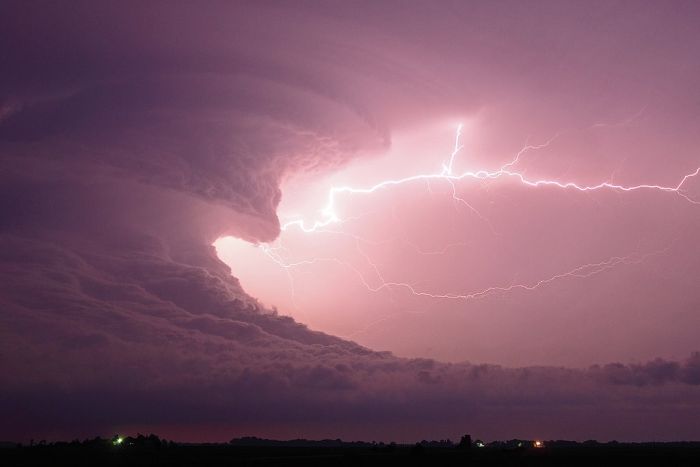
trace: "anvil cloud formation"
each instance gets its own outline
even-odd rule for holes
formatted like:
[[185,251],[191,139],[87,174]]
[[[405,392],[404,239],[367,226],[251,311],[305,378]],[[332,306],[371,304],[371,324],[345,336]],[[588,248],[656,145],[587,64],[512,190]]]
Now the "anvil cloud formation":
[[[622,439],[697,439],[700,410],[700,358],[693,340],[700,330],[697,235],[700,208],[651,196],[622,201],[614,194],[586,205],[509,195],[499,228],[529,225],[531,239],[541,234],[521,217],[531,206],[537,219],[555,218],[585,230],[586,248],[624,243],[630,230],[586,226],[584,217],[599,205],[605,219],[627,219],[644,232],[630,240],[663,253],[656,276],[647,270],[602,289],[636,299],[616,302],[613,339],[583,342],[589,347],[608,346],[621,356],[565,368],[556,356],[532,366],[465,363],[401,358],[322,333],[267,309],[245,291],[211,245],[229,235],[252,242],[272,242],[279,234],[277,211],[285,181],[301,175],[311,178],[390,151],[394,135],[464,117],[481,120],[482,164],[493,154],[512,154],[531,134],[544,140],[562,129],[588,129],[619,124],[619,132],[596,139],[588,133],[565,144],[567,157],[543,156],[550,169],[590,183],[619,170],[631,180],[671,184],[700,165],[700,71],[697,3],[615,2],[204,2],[27,2],[0,4],[0,439],[72,438],[125,431],[154,431],[170,439],[217,440],[239,435],[413,440],[476,433],[484,438],[535,437]],[[522,330],[534,347],[586,322],[587,309],[572,307],[556,326]],[[522,351],[516,335],[510,348],[506,338],[499,356]],[[558,307],[581,297],[565,290],[555,299]],[[551,262],[571,245],[551,244]],[[401,347],[388,339],[371,348]],[[640,317],[655,328],[628,325]],[[484,361],[465,352],[460,360]],[[553,304],[541,299],[534,304],[545,309]],[[457,339],[454,325],[444,339]],[[475,263],[489,271],[499,265]]]

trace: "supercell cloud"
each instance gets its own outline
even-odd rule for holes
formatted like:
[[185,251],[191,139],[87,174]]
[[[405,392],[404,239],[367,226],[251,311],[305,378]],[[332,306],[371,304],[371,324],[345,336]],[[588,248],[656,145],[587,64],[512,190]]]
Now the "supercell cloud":
[[[589,128],[601,122],[620,122],[647,106],[651,116],[638,131],[609,143],[615,149],[643,137],[629,148],[640,158],[627,175],[645,180],[651,175],[669,184],[698,166],[699,63],[692,53],[700,44],[693,20],[700,12],[696,4],[679,2],[666,9],[652,3],[497,3],[427,2],[337,3],[213,2],[200,4],[163,2],[5,2],[0,8],[0,288],[0,418],[1,439],[84,437],[123,430],[154,431],[168,438],[211,440],[243,435],[413,440],[476,433],[485,438],[527,437],[659,439],[697,438],[700,412],[700,360],[686,335],[672,351],[643,343],[653,338],[635,332],[641,351],[566,368],[555,357],[538,366],[499,366],[464,352],[457,363],[402,358],[320,332],[266,308],[244,290],[211,244],[228,235],[252,242],[272,242],[281,232],[277,212],[285,182],[294,177],[326,174],[359,160],[371,160],[391,150],[394,134],[464,116],[484,119],[486,155],[510,152],[530,134],[545,138],[562,128]],[[689,335],[697,335],[699,296],[688,294],[699,279],[696,245],[698,206],[649,204],[649,209],[674,211],[671,225],[653,245],[672,240],[683,270],[673,270],[673,255],[664,274],[681,283],[678,317]],[[576,158],[558,163],[556,171],[581,169],[586,182],[609,175],[613,162],[598,160],[591,169]],[[520,351],[505,342],[501,355]],[[526,338],[547,340],[529,330]],[[570,213],[570,206],[551,208]]]

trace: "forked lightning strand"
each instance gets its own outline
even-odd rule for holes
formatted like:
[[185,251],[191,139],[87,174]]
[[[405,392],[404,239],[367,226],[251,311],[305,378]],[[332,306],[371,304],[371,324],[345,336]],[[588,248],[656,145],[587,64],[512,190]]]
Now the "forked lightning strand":
[[565,182],[547,179],[529,179],[522,173],[512,169],[519,161],[521,156],[531,150],[546,148],[558,135],[543,144],[536,146],[526,146],[518,152],[513,159],[496,170],[466,171],[456,175],[453,171],[454,160],[463,147],[460,143],[462,125],[457,128],[454,148],[447,163],[442,165],[442,171],[435,173],[420,174],[398,179],[388,179],[369,187],[359,188],[348,186],[336,186],[331,188],[328,193],[326,203],[321,211],[322,218],[314,221],[311,225],[307,225],[304,221],[300,219],[290,221],[280,226],[283,231],[293,227],[297,227],[308,234],[332,224],[343,221],[336,211],[336,199],[339,194],[370,194],[382,189],[419,181],[434,181],[443,180],[451,184],[453,188],[453,198],[463,203],[476,212],[466,201],[456,195],[454,188],[454,182],[467,179],[484,180],[493,180],[505,177],[510,177],[515,179],[523,185],[531,187],[551,186],[563,189],[574,189],[583,192],[601,190],[614,190],[624,192],[644,190],[653,190],[677,194],[692,204],[700,205],[700,200],[693,199],[682,190],[683,185],[691,178],[697,176],[700,172],[700,166],[694,171],[683,176],[676,186],[667,186],[652,184],[624,185],[607,182],[603,182],[593,185],[584,185],[569,181]]
[[[612,257],[602,261],[582,265],[561,273],[530,283],[512,284],[505,286],[494,286],[466,293],[437,293],[424,291],[409,283],[386,281],[377,266],[361,248],[360,242],[373,243],[349,233],[326,229],[329,225],[344,222],[352,219],[341,219],[336,210],[336,201],[339,194],[370,194],[382,189],[419,181],[447,181],[451,186],[453,199],[465,205],[482,218],[488,222],[482,215],[465,200],[457,195],[455,182],[467,179],[484,180],[493,180],[505,177],[513,178],[522,185],[535,188],[545,186],[582,191],[611,190],[626,192],[645,190],[652,190],[677,194],[690,203],[700,206],[700,200],[693,199],[683,191],[684,184],[690,179],[700,174],[700,167],[682,177],[676,186],[666,186],[653,184],[623,185],[607,182],[589,185],[545,179],[530,179],[514,168],[526,152],[546,148],[559,136],[558,134],[542,144],[524,146],[513,159],[496,170],[466,171],[458,174],[454,173],[454,161],[464,146],[460,143],[462,125],[456,131],[454,148],[447,162],[443,164],[440,172],[415,175],[403,178],[385,180],[369,187],[361,188],[346,186],[332,187],[328,193],[326,203],[321,211],[322,218],[314,221],[311,225],[306,225],[303,220],[294,220],[281,225],[282,232],[295,227],[306,233],[328,233],[346,235],[355,239],[358,251],[372,269],[377,281],[368,280],[359,269],[347,262],[334,257],[322,257],[292,262],[286,262],[280,253],[281,248],[268,245],[260,245],[266,255],[288,272],[293,268],[322,262],[331,262],[345,266],[355,274],[363,285],[371,292],[389,291],[402,289],[415,296],[432,298],[464,301],[482,298],[492,294],[509,292],[517,290],[532,291],[559,279],[570,278],[586,278],[600,273],[622,264],[637,264],[649,257],[660,254],[665,250],[652,253]],[[408,242],[420,254],[444,254],[448,248],[466,244],[460,243],[448,245],[443,250],[423,251]]]

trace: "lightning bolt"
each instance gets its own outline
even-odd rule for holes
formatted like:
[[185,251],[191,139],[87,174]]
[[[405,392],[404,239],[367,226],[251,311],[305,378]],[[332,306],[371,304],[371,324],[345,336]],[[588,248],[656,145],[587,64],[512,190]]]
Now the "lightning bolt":
[[[523,186],[534,188],[547,187],[584,192],[607,190],[626,192],[649,190],[675,194],[694,205],[700,205],[700,201],[690,197],[683,189],[688,180],[700,174],[700,166],[694,171],[684,175],[676,185],[668,186],[653,184],[625,185],[608,182],[586,185],[573,182],[545,179],[531,179],[516,169],[522,157],[528,152],[546,148],[559,137],[559,133],[540,145],[525,145],[512,159],[495,170],[480,170],[455,173],[453,164],[464,146],[460,143],[463,125],[459,125],[456,132],[454,146],[449,157],[438,172],[412,175],[404,178],[384,180],[368,187],[334,186],[329,190],[319,218],[308,225],[301,219],[291,220],[281,226],[282,232],[295,228],[306,234],[319,233],[344,235],[354,239],[357,251],[372,270],[374,278],[370,279],[349,262],[332,256],[292,261],[284,260],[284,249],[266,244],[258,245],[269,258],[286,270],[291,282],[293,296],[295,296],[292,269],[325,262],[338,264],[353,272],[365,288],[373,293],[404,290],[413,296],[434,299],[464,301],[479,299],[492,295],[519,291],[530,292],[556,281],[571,278],[588,278],[623,264],[638,264],[650,257],[661,254],[665,250],[644,254],[636,253],[625,256],[615,256],[596,262],[584,264],[533,282],[494,286],[462,293],[434,292],[420,289],[414,284],[386,280],[379,267],[361,247],[362,243],[376,245],[380,242],[373,242],[343,231],[329,229],[331,225],[344,223],[356,218],[341,218],[336,208],[339,195],[369,195],[380,190],[417,182],[425,182],[429,189],[432,181],[445,181],[451,186],[453,202],[463,204],[493,228],[488,220],[464,199],[457,194],[456,183],[469,179],[481,181],[505,178],[514,179]],[[463,243],[453,243],[436,250],[422,250],[407,240],[406,241],[417,253],[423,255],[435,255],[444,254],[451,248],[467,245]]]
[[654,256],[666,251],[665,249],[660,251],[642,255],[636,254],[629,255],[624,257],[616,256],[611,257],[603,261],[578,266],[568,271],[528,284],[513,284],[506,286],[493,286],[479,290],[464,294],[441,293],[434,293],[417,290],[412,284],[397,282],[383,282],[379,286],[369,289],[373,292],[377,292],[385,288],[403,288],[409,291],[412,295],[438,299],[460,300],[465,301],[486,297],[488,295],[500,292],[509,292],[515,290],[532,291],[557,280],[569,277],[580,278],[587,278],[593,276],[610,269],[620,264],[639,264],[649,257]]
[[546,148],[559,136],[559,133],[541,145],[527,145],[518,152],[513,159],[496,170],[488,170],[466,171],[459,174],[453,173],[453,166],[457,155],[463,148],[459,140],[461,135],[462,125],[459,125],[456,134],[454,149],[447,162],[443,164],[441,172],[414,175],[403,178],[385,180],[368,187],[360,188],[348,186],[335,186],[330,188],[325,204],[321,210],[321,218],[308,225],[301,219],[292,220],[285,223],[281,226],[282,232],[295,227],[306,233],[311,233],[328,226],[343,221],[336,210],[336,202],[339,195],[344,194],[365,195],[374,193],[380,190],[420,181],[428,182],[441,180],[449,183],[452,187],[453,199],[465,205],[482,218],[481,214],[465,200],[456,194],[455,182],[471,179],[478,180],[493,180],[510,177],[514,179],[524,186],[536,188],[546,186],[587,192],[607,189],[623,192],[629,192],[645,190],[652,190],[677,194],[692,204],[700,205],[700,200],[693,199],[682,190],[685,183],[690,179],[700,174],[700,167],[682,177],[677,185],[671,186],[652,184],[626,185],[604,182],[592,185],[584,185],[569,181],[562,181],[546,179],[528,179],[524,173],[512,169],[519,163],[522,156],[529,151]]
[[[510,292],[516,290],[533,291],[560,279],[571,278],[588,278],[601,273],[622,264],[639,264],[651,257],[666,253],[670,246],[660,250],[644,254],[634,253],[624,256],[613,256],[598,262],[581,265],[567,271],[556,274],[548,278],[535,281],[527,284],[523,283],[500,286],[493,286],[465,293],[437,293],[420,290],[410,283],[386,281],[375,263],[373,263],[367,254],[362,251],[362,256],[366,259],[379,279],[378,285],[372,285],[372,281],[367,279],[361,271],[348,262],[334,257],[321,257],[291,262],[287,262],[267,245],[261,245],[265,254],[281,267],[288,270],[299,267],[325,262],[330,262],[344,266],[353,272],[368,291],[376,293],[386,289],[404,289],[414,296],[427,298],[466,301],[482,298],[493,294]],[[435,254],[438,252],[428,252],[425,254]],[[452,244],[444,249],[456,245]]]

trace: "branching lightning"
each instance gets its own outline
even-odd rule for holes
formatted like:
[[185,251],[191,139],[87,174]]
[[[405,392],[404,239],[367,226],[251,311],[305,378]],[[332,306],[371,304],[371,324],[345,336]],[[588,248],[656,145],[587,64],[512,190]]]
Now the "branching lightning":
[[[675,186],[652,184],[625,185],[608,182],[586,185],[573,182],[547,179],[531,179],[516,168],[522,158],[527,152],[545,148],[558,138],[559,134],[538,145],[526,145],[507,163],[494,170],[480,170],[455,173],[453,164],[464,146],[460,143],[462,125],[457,128],[453,150],[439,172],[419,174],[397,179],[387,179],[368,187],[334,186],[329,190],[319,218],[308,225],[300,218],[283,224],[280,230],[285,231],[295,228],[304,233],[328,233],[345,235],[355,240],[358,253],[364,258],[373,273],[372,279],[365,276],[359,269],[348,262],[335,257],[321,257],[296,261],[285,261],[280,248],[264,244],[260,245],[265,254],[289,273],[291,269],[323,262],[335,263],[347,268],[355,274],[366,289],[371,292],[388,291],[392,292],[402,290],[414,296],[435,299],[466,301],[483,298],[490,295],[518,291],[532,291],[558,280],[569,278],[588,278],[623,264],[638,264],[651,256],[658,255],[663,251],[643,254],[636,253],[628,256],[614,256],[601,261],[584,264],[546,278],[527,283],[521,283],[493,286],[462,293],[425,291],[413,284],[386,280],[379,267],[361,247],[361,243],[373,243],[352,234],[336,230],[330,230],[329,226],[346,222],[352,218],[342,219],[337,210],[337,200],[340,195],[369,195],[380,190],[421,181],[429,184],[435,180],[449,183],[454,202],[462,204],[488,223],[494,233],[494,229],[485,217],[457,193],[456,184],[467,179],[482,180],[512,179],[524,186],[533,188],[547,187],[584,192],[607,190],[626,192],[649,190],[674,194],[695,205],[700,205],[700,200],[693,199],[683,189],[688,180],[700,174],[700,168],[683,176]],[[425,251],[406,241],[418,254],[425,255],[443,254],[449,249],[467,243],[454,243],[437,250]]]
[[547,179],[529,179],[522,173],[511,169],[519,163],[521,157],[528,151],[546,148],[559,136],[556,135],[543,144],[535,146],[529,145],[522,148],[513,159],[496,170],[490,170],[466,171],[459,174],[454,174],[453,167],[456,157],[463,147],[459,141],[463,125],[459,125],[456,134],[456,139],[454,149],[449,158],[447,163],[443,164],[440,172],[415,175],[398,179],[387,179],[369,187],[359,188],[348,186],[333,186],[328,193],[326,203],[321,211],[322,217],[309,225],[300,219],[289,221],[281,226],[282,232],[295,226],[308,234],[343,220],[336,211],[336,201],[339,194],[371,194],[383,189],[419,181],[431,181],[442,180],[451,184],[453,188],[453,195],[456,200],[463,203],[475,212],[479,213],[464,200],[456,195],[454,188],[454,183],[465,179],[486,180],[493,180],[508,177],[514,178],[524,186],[533,187],[549,186],[564,189],[573,189],[584,192],[609,189],[624,192],[628,192],[644,190],[653,190],[677,194],[692,204],[700,205],[700,200],[693,199],[682,190],[685,183],[690,179],[700,174],[700,166],[694,171],[683,176],[676,186],[667,186],[654,184],[622,185],[609,182],[602,182],[592,185],[584,185],[569,181],[565,182]]

